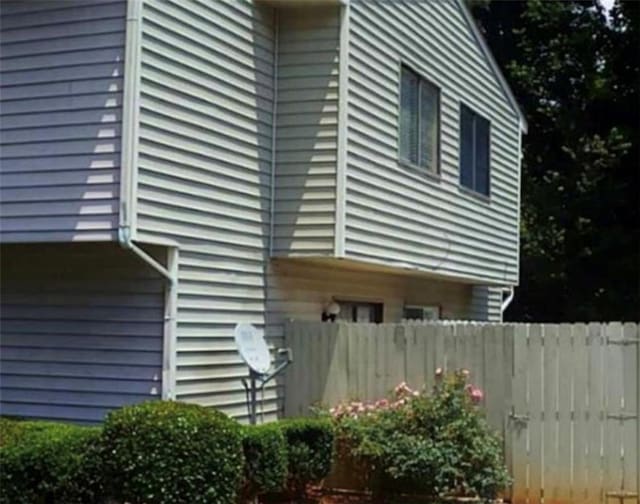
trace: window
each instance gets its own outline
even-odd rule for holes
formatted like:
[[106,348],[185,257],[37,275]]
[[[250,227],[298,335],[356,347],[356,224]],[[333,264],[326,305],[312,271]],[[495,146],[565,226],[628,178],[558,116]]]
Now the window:
[[408,305],[404,307],[403,320],[440,320],[440,306],[411,306]]
[[339,300],[340,312],[337,317],[337,320],[349,322],[381,323],[383,319],[383,303],[377,303]]
[[399,153],[401,160],[423,167],[434,173],[438,172],[439,152],[439,89],[403,65],[401,71],[400,105],[399,124]]
[[460,179],[461,185],[477,192],[488,196],[490,189],[489,175],[490,171],[490,124],[488,120],[478,115],[465,105],[461,105],[460,124]]

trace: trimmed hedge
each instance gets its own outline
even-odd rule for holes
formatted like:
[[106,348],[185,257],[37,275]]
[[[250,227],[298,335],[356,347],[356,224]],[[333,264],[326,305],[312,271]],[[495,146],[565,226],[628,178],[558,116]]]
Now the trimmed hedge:
[[325,419],[291,419],[258,426],[242,426],[222,413],[199,406],[173,402],[154,401],[113,411],[108,416],[102,429],[42,421],[22,421],[0,418],[0,504],[25,504],[40,503],[91,504],[104,502],[107,497],[131,504],[199,503],[236,504],[239,489],[243,497],[250,498],[260,495],[284,492],[302,495],[308,483],[321,481],[331,470],[334,436],[332,423]]
[[248,498],[263,494],[284,491],[287,479],[288,469],[287,447],[283,433],[278,422],[255,426],[245,426],[243,434],[243,445],[245,460],[245,467],[244,474],[245,480],[243,494]]
[[328,419],[318,418],[283,419],[278,424],[284,435],[287,444],[288,464],[288,488],[298,495],[302,494],[308,483],[318,482],[327,476],[331,469],[334,451],[334,431],[332,423]]
[[0,427],[2,443],[0,450],[0,503],[5,504],[23,504],[38,502],[90,503],[98,502],[103,493],[100,465],[100,429],[48,422],[19,422],[3,419]]
[[109,414],[104,425],[103,438],[105,452],[104,469],[110,485],[111,495],[121,501],[133,504],[205,503],[234,504],[243,473],[243,454],[241,428],[239,424],[222,413],[199,406],[175,402],[154,401],[120,409]]

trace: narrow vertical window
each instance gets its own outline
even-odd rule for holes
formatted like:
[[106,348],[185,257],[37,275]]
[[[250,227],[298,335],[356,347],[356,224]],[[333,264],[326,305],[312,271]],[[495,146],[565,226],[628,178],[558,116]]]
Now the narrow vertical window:
[[401,160],[425,168],[430,171],[438,172],[439,138],[439,89],[403,65],[401,72],[399,119],[399,153]]
[[466,106],[462,104],[460,116],[460,181],[461,185],[477,192],[488,196],[490,192],[490,124],[488,120],[478,115]]

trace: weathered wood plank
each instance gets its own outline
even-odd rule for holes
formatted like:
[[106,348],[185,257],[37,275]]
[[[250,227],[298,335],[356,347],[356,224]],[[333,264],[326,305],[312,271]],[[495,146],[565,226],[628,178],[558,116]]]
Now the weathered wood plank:
[[573,414],[573,436],[571,500],[577,502],[587,502],[588,475],[587,471],[588,443],[587,418],[588,394],[587,390],[588,378],[587,327],[583,324],[576,324],[573,328],[573,357],[575,361],[573,376],[572,408]]
[[557,504],[569,502],[571,497],[571,489],[573,474],[571,446],[572,440],[572,391],[575,367],[581,365],[576,360],[573,353],[572,334],[572,327],[568,324],[561,324],[558,329],[558,376],[557,443],[556,490],[555,496]]
[[623,469],[622,458],[623,454],[622,437],[622,430],[624,426],[624,421],[621,416],[624,410],[622,366],[622,346],[610,342],[619,341],[623,339],[623,329],[621,323],[610,323],[606,328],[606,336],[607,340],[605,358],[606,366],[604,375],[606,383],[605,408],[606,413],[605,424],[606,436],[604,458],[605,466],[603,486],[605,492],[618,492],[623,490]]
[[513,340],[513,390],[520,393],[513,393],[512,412],[509,423],[510,443],[512,447],[512,473],[513,477],[512,494],[512,504],[526,504],[529,492],[529,468],[530,464],[529,447],[530,427],[533,421],[525,419],[531,415],[529,400],[529,387],[528,383],[530,362],[531,344],[529,337],[530,325],[519,324],[510,331],[510,335]]
[[587,502],[595,504],[604,502],[604,494],[602,489],[603,475],[603,451],[604,405],[603,371],[604,347],[603,324],[592,323],[588,325],[589,360],[588,383],[588,460],[588,479],[589,483],[587,498]]
[[541,502],[543,486],[543,464],[547,462],[543,457],[543,429],[546,411],[544,402],[547,397],[542,383],[550,383],[554,382],[543,375],[546,370],[544,357],[543,334],[543,325],[533,324],[530,328],[529,364],[528,375],[530,421],[529,430],[529,461],[528,500],[529,504],[537,504]]

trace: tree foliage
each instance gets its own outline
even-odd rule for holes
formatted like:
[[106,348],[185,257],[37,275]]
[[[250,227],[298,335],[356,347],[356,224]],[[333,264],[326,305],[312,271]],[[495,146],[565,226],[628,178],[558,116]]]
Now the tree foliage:
[[640,222],[638,185],[640,121],[638,89],[640,85],[640,42],[639,38],[640,2],[618,1],[608,15],[596,0],[506,2],[493,0],[474,0],[470,5],[477,21],[513,89],[529,123],[529,133],[524,138],[524,156],[522,170],[521,286],[507,317],[513,320],[559,321],[588,320],[637,320],[640,313]]

